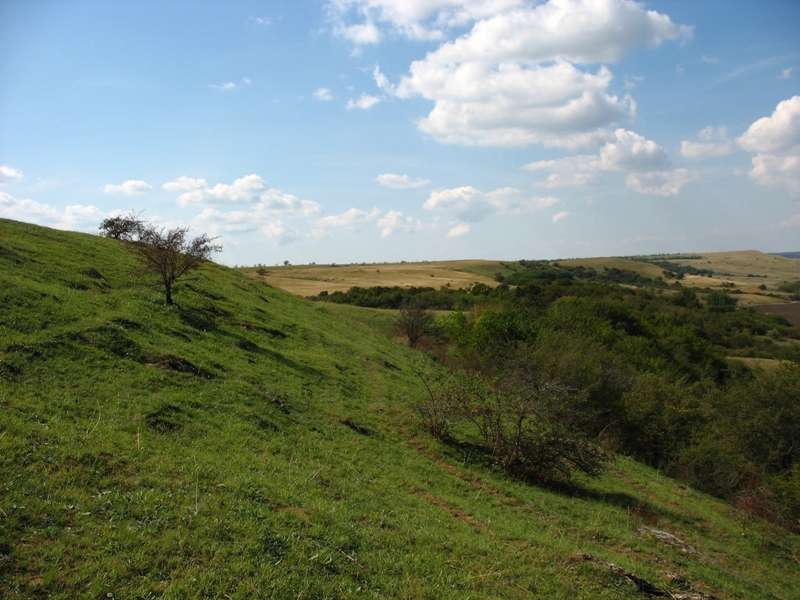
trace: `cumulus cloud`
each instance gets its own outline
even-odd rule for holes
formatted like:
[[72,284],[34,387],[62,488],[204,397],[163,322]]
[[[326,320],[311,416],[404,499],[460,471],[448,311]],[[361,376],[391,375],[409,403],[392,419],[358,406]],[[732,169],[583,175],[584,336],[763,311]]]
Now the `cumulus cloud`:
[[0,165],[0,186],[3,186],[7,184],[12,183],[18,182],[24,179],[23,173],[18,169],[11,167],[7,165]]
[[684,168],[669,172],[672,163],[666,151],[654,142],[636,133],[620,128],[614,132],[612,138],[607,141],[596,155],[579,155],[558,159],[533,162],[522,167],[531,171],[552,171],[540,185],[547,188],[553,188],[565,186],[584,186],[600,184],[602,173],[624,172],[629,174],[626,180],[628,187],[640,193],[659,196],[676,195],[689,179],[689,173]]
[[83,231],[97,231],[98,224],[108,215],[98,208],[90,205],[69,205],[62,210],[30,199],[18,199],[4,192],[0,192],[0,217],[39,224],[59,229]]
[[347,211],[338,215],[333,215],[316,219],[317,226],[324,229],[329,228],[337,228],[342,227],[351,229],[360,225],[373,223],[377,220],[381,213],[380,209],[374,208],[368,212],[356,208],[352,208]]
[[753,167],[749,173],[750,177],[762,185],[787,190],[792,198],[800,199],[800,96],[795,96],[787,100],[780,102],[770,117],[764,117],[755,121],[737,141],[740,147],[754,154],[752,161]]
[[422,97],[435,103],[430,113],[418,121],[419,128],[443,143],[495,146],[522,146],[535,143],[572,149],[592,147],[604,134],[603,129],[635,116],[636,104],[628,94],[620,96],[610,92],[613,75],[605,65],[587,71],[576,66],[617,60],[640,44],[652,46],[691,35],[690,28],[673,23],[670,18],[629,0],[554,0],[535,6],[523,1],[447,1],[337,0],[331,3],[340,19],[347,15],[383,25],[408,37],[444,36],[452,26],[472,26],[466,34],[443,43],[424,58],[411,64],[408,74],[395,86],[376,68],[375,81],[381,91],[403,98]]
[[313,98],[317,100],[324,101],[329,101],[333,99],[330,89],[325,87],[320,87],[312,94]]
[[555,223],[560,221],[564,219],[570,215],[570,213],[566,211],[563,211],[556,214],[552,216],[552,222]]
[[182,176],[176,180],[162,185],[165,190],[180,193],[177,199],[178,204],[184,207],[195,205],[245,204],[253,205],[250,212],[259,214],[280,213],[298,216],[315,214],[321,212],[321,206],[312,200],[302,200],[294,196],[269,187],[266,181],[257,175],[251,174],[236,180],[231,184],[217,184],[213,187],[209,186],[205,179],[198,179]]
[[398,175],[389,173],[379,174],[376,180],[379,184],[390,188],[399,189],[405,189],[422,187],[430,183],[430,181],[422,178],[413,179],[406,175]]
[[764,117],[755,121],[737,141],[742,148],[753,153],[785,153],[794,152],[800,149],[800,96],[795,96],[787,100],[780,102],[770,117]]
[[686,158],[695,159],[705,159],[723,156],[730,154],[734,149],[734,144],[727,136],[727,131],[725,127],[717,127],[709,126],[700,131],[699,136],[701,142],[682,141],[681,146],[680,154]]
[[447,235],[449,237],[457,237],[462,236],[468,234],[471,230],[471,226],[468,224],[458,224],[450,229]]
[[481,221],[493,214],[516,214],[539,211],[552,206],[558,202],[557,198],[525,197],[519,190],[512,188],[502,188],[485,193],[471,186],[460,187],[433,191],[422,207],[426,209],[443,213],[461,223],[468,223]]
[[152,186],[141,180],[128,180],[123,183],[118,185],[109,184],[103,187],[103,192],[107,194],[134,195],[148,192],[152,190]]
[[413,232],[422,231],[424,227],[421,221],[410,216],[406,216],[401,212],[392,210],[382,217],[377,220],[377,225],[381,230],[381,237],[386,238],[398,232]]
[[356,108],[364,110],[367,110],[376,104],[380,102],[380,98],[376,96],[369,95],[365,93],[362,93],[358,100],[349,99],[346,105],[346,109],[349,110]]
[[630,173],[625,180],[628,187],[640,193],[650,195],[662,197],[677,196],[683,187],[691,178],[689,171],[686,169],[676,169],[672,171]]
[[328,3],[328,16],[332,24],[334,33],[357,44],[379,43],[382,38],[379,27],[394,35],[398,35],[417,40],[438,40],[444,38],[446,30],[454,26],[463,25],[474,19],[523,4],[521,0],[331,0]]

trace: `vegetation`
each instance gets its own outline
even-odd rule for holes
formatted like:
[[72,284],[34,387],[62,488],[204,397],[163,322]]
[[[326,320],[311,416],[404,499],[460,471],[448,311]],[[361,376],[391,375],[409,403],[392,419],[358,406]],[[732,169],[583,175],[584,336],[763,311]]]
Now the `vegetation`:
[[[467,374],[452,377],[441,364],[363,324],[360,318],[390,330],[392,313],[343,305],[311,303],[209,261],[181,289],[180,304],[166,305],[160,292],[136,284],[138,257],[116,241],[0,220],[0,482],[0,596],[7,598],[187,598],[202,597],[349,598],[642,598],[641,589],[759,599],[796,597],[800,537],[752,512],[792,491],[784,466],[794,459],[790,436],[795,378],[792,365],[764,377],[727,363],[724,356],[737,352],[776,356],[794,352],[784,324],[740,309],[721,312],[672,304],[672,298],[584,282],[537,284],[543,293],[527,296],[510,291],[476,310],[456,311],[444,320],[453,348],[440,348],[441,361],[460,361]],[[588,475],[568,456],[550,463],[557,476],[541,487],[542,472],[524,461],[529,447],[547,448],[553,432],[612,456],[614,443],[676,473],[686,456],[698,478],[717,464],[723,485],[749,461],[753,476],[768,485],[775,499],[745,485],[731,506],[620,454],[598,475]],[[468,384],[492,405],[523,413],[522,427],[502,418],[499,440],[511,450],[518,431],[517,458],[493,459],[478,426],[484,424],[478,410],[462,413],[472,419],[450,424],[450,439],[428,435],[416,407],[429,398]],[[711,447],[704,442],[743,401],[780,388],[786,393],[749,406],[738,429]],[[766,327],[755,345],[742,346],[735,329]],[[728,450],[746,428],[757,433],[733,454]],[[689,436],[666,435],[659,422]],[[700,337],[705,330],[730,347]],[[787,425],[776,433],[772,417]]]
[[[735,503],[742,494],[760,497],[751,507],[791,528],[800,527],[799,468],[800,450],[794,424],[800,425],[800,391],[795,384],[800,372],[800,346],[791,342],[800,332],[779,317],[736,309],[737,297],[717,289],[701,296],[693,289],[682,289],[676,294],[664,295],[659,287],[650,291],[597,282],[596,270],[520,260],[520,270],[502,279],[518,286],[439,291],[461,302],[462,309],[446,319],[444,327],[450,334],[449,362],[461,373],[480,373],[480,386],[472,379],[435,384],[420,409],[427,430],[449,443],[486,454],[497,465],[528,480],[565,481],[574,468],[594,475],[601,469],[604,455],[600,443],[631,455],[693,485]],[[732,355],[786,362],[772,373],[752,372],[725,359]],[[358,303],[370,298],[374,305],[387,297],[385,291],[354,288],[336,297]],[[780,413],[789,428],[760,426],[776,414],[777,398],[790,399]],[[428,297],[418,289],[392,289],[391,302]],[[756,430],[764,440],[750,453],[735,448],[755,448],[746,437]],[[768,458],[767,448],[790,448],[779,462]],[[559,406],[558,414],[544,406]]]
[[213,239],[203,234],[191,240],[185,239],[191,228],[179,227],[167,230],[141,221],[136,213],[108,218],[103,221],[100,228],[105,236],[127,242],[133,247],[142,259],[144,264],[144,271],[156,275],[168,305],[173,305],[173,292],[177,281],[189,273],[197,269],[215,253],[222,250],[221,246],[213,243]]
[[417,348],[422,340],[434,334],[434,326],[435,316],[433,312],[424,308],[418,300],[413,298],[404,302],[400,307],[398,315],[396,319],[396,323],[400,332],[408,341],[409,346],[413,348]]

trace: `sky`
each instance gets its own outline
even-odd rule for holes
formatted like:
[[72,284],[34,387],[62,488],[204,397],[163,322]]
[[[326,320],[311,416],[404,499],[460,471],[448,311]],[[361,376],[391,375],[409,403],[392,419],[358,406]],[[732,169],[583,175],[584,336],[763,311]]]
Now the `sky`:
[[0,5],[0,217],[95,234],[103,218],[132,211],[161,228],[192,227],[191,235],[215,235],[225,250],[214,259],[226,265],[331,264],[470,259],[511,260],[746,250],[800,252],[800,2],[793,0],[155,0],[1,0]]

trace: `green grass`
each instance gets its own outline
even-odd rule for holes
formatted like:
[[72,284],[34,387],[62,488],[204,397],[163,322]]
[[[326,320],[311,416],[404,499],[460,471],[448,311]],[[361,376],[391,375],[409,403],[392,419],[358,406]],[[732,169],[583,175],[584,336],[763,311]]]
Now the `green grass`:
[[[161,294],[131,275],[137,262],[120,242],[0,220],[0,595],[5,598],[533,598],[638,598],[645,597],[599,563],[575,560],[580,551],[617,564],[658,585],[670,587],[667,572],[683,576],[701,590],[723,598],[798,598],[800,543],[798,538],[763,522],[742,520],[728,505],[683,487],[628,459],[619,458],[610,472],[562,491],[542,489],[511,480],[429,437],[420,429],[413,405],[425,392],[411,366],[423,358],[386,336],[386,312],[317,305],[213,263],[176,290],[177,306],[167,307]],[[671,532],[698,551],[691,555],[656,540],[643,525]]]

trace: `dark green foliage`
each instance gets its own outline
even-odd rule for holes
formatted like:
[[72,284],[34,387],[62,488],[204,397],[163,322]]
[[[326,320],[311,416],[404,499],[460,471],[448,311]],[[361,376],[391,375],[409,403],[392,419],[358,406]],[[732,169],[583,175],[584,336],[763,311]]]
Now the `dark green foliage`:
[[132,212],[107,218],[99,226],[103,236],[119,240],[131,241],[139,239],[146,225],[144,221],[139,218],[139,213]]
[[596,445],[591,443],[578,425],[584,418],[580,389],[571,389],[554,382],[536,378],[528,374],[522,381],[493,382],[478,376],[451,377],[428,383],[429,397],[417,407],[427,429],[447,442],[478,451],[502,469],[518,477],[540,483],[564,482],[569,480],[574,470],[590,475],[599,475],[610,458]]
[[[539,273],[537,279],[519,286],[515,291],[468,314],[455,312],[446,325],[461,365],[498,382],[505,395],[488,396],[492,410],[519,416],[519,401],[532,380],[570,391],[569,416],[540,413],[537,427],[567,422],[590,441],[597,436],[610,446],[626,452],[716,495],[737,502],[742,498],[762,512],[797,527],[800,505],[790,495],[796,488],[800,425],[795,414],[800,408],[800,391],[797,387],[800,347],[772,341],[796,334],[782,318],[736,308],[736,298],[725,292],[710,292],[702,303],[694,290],[683,289],[671,297],[566,278],[558,278],[548,265],[535,264],[526,272]],[[426,426],[438,436],[454,436],[452,411],[468,414],[449,391],[439,395],[441,401],[424,407]],[[741,363],[730,365],[724,357],[732,355],[789,360],[778,375],[748,371]],[[543,440],[526,428],[526,443],[546,458],[548,450],[531,440]],[[750,496],[758,489],[758,503]],[[501,441],[510,435],[503,430]]]
[[728,293],[715,290],[706,296],[706,304],[711,308],[720,311],[728,311],[733,309],[739,301]]
[[435,318],[435,314],[423,307],[422,302],[417,297],[413,297],[404,301],[401,305],[395,321],[397,327],[400,332],[408,341],[409,346],[416,349],[424,339],[435,335],[434,326]]
[[[661,267],[673,277],[679,279],[688,274],[710,277],[714,275],[714,271],[707,269],[699,269],[690,265],[683,265],[672,262],[663,257],[655,256],[650,257],[628,257],[632,260],[636,260],[642,262],[646,262]],[[675,258],[686,259],[692,258],[696,259],[700,256],[680,256]]]

